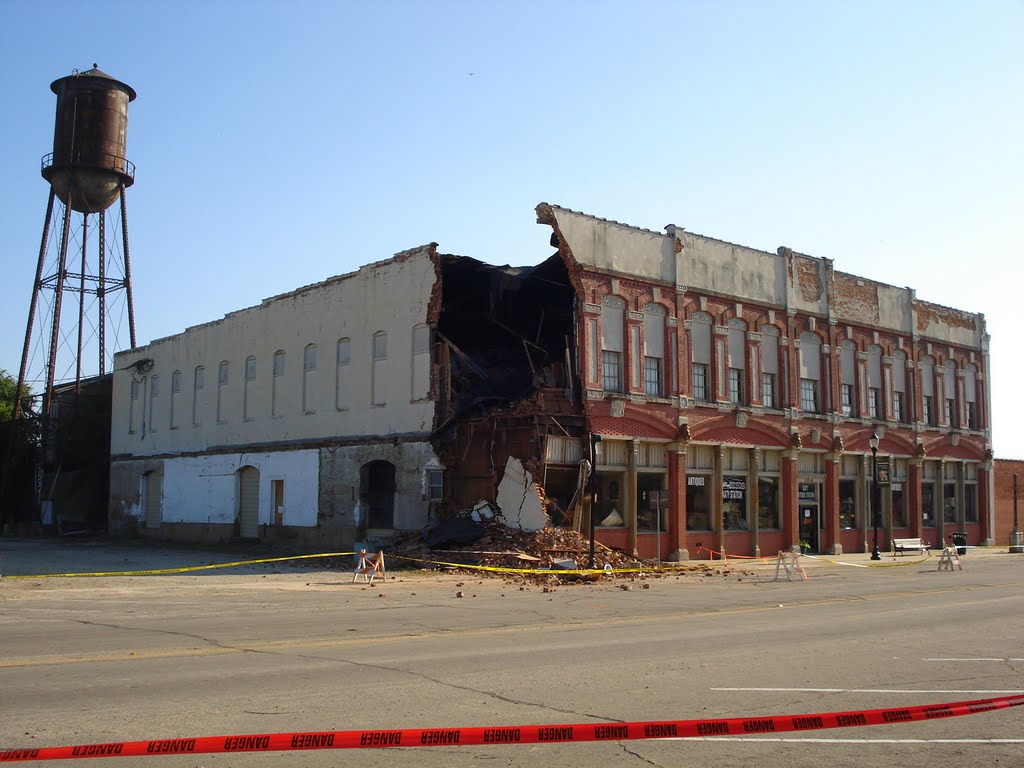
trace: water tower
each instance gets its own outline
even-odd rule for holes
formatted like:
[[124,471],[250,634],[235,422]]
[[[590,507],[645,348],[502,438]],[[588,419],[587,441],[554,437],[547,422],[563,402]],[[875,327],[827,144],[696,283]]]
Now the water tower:
[[[79,393],[84,374],[103,376],[108,370],[108,344],[122,342],[125,313],[130,347],[136,346],[131,285],[125,191],[134,183],[134,166],[126,158],[128,104],[137,96],[132,88],[94,67],[54,81],[50,87],[57,97],[53,152],[42,157],[41,172],[50,189],[25,337],[17,392],[24,384],[42,397],[43,424],[49,420],[55,385],[65,392]],[[17,418],[24,404],[18,399],[14,408]],[[77,294],[77,301],[65,301],[66,294]],[[120,210],[107,211],[118,201]],[[33,347],[33,332],[40,331]],[[84,361],[88,358],[96,361],[96,366]]]

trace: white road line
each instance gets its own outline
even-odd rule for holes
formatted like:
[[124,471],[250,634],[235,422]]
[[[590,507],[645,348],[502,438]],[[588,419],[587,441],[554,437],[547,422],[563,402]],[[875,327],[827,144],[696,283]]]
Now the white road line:
[[790,688],[768,687],[714,687],[709,689],[713,691],[740,692],[799,692],[832,693],[894,693],[917,694],[1006,694],[1013,695],[1024,694],[1024,690],[1017,689],[1011,690],[974,690],[952,689],[862,689],[840,688]]
[[780,737],[668,737],[659,741],[698,741],[711,743],[719,741],[724,742],[753,742],[809,744],[924,744],[941,745],[945,744],[966,745],[987,745],[1024,744],[1024,739],[867,739],[786,738]]

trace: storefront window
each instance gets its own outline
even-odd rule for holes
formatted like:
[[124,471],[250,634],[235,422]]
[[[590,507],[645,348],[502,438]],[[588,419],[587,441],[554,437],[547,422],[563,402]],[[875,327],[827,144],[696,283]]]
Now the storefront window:
[[891,486],[891,507],[892,525],[898,528],[903,527],[907,527],[906,504],[905,495],[902,482],[893,482]]
[[746,510],[746,478],[741,476],[725,476],[723,480],[723,517],[725,530],[748,530],[748,525]]
[[760,529],[780,529],[779,518],[779,478],[759,476],[758,481],[758,524]]
[[956,486],[952,483],[946,483],[943,487],[943,522],[948,523],[956,523]]
[[621,527],[625,525],[622,502],[621,492],[624,476],[620,473],[598,473],[598,512],[595,519],[598,526],[605,527]]
[[922,525],[925,527],[936,527],[937,521],[935,510],[935,487],[934,483],[922,483]]
[[662,493],[663,475],[657,474],[640,473],[637,477],[637,531],[648,532],[666,531],[666,525],[668,504],[667,493]]
[[977,493],[977,486],[972,484],[964,486],[964,501],[965,521],[971,523],[978,523]]
[[840,527],[848,530],[857,528],[856,511],[856,481],[852,480],[840,480],[839,485]]
[[686,504],[687,531],[707,531],[711,530],[710,476],[697,475],[687,477]]

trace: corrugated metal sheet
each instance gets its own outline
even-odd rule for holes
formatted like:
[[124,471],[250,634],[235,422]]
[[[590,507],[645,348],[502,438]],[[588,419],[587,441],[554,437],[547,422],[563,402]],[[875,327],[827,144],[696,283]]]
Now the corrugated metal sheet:
[[638,452],[638,466],[642,467],[663,468],[668,466],[668,451],[665,443],[640,442]]
[[687,448],[687,470],[695,469],[710,470],[714,468],[714,450],[712,446],[698,445],[694,446],[692,445]]
[[582,457],[581,440],[567,436],[549,435],[546,440],[545,453],[545,461],[550,464],[571,465],[577,466]]

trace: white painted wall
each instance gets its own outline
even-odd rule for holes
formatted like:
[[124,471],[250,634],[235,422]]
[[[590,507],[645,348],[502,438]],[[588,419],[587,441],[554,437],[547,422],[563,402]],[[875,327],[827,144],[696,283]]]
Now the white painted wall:
[[[413,328],[426,322],[429,302],[436,278],[431,246],[424,246],[342,276],[262,301],[260,305],[229,314],[221,319],[116,355],[113,393],[112,454],[141,456],[205,451],[212,447],[227,447],[344,436],[373,436],[425,433],[433,426],[434,402],[422,399],[422,382],[413,379]],[[378,377],[384,405],[371,406],[372,343],[375,332],[388,332],[387,377]],[[129,433],[131,373],[123,369],[141,358],[152,358],[155,367],[144,374],[141,389],[143,421],[137,417],[135,433]],[[344,337],[351,338],[351,362],[346,371],[352,388],[347,409],[336,408],[337,341]],[[256,379],[250,393],[252,420],[243,420],[245,359],[251,355],[256,357]],[[277,349],[286,352],[285,375],[278,380],[280,415],[272,416],[273,358]],[[222,360],[230,364],[230,379],[223,393],[225,405],[221,422],[217,422],[218,368]],[[201,365],[205,373],[197,426],[193,421],[194,368]],[[171,429],[172,378],[175,370],[181,371],[182,389],[177,401],[178,428]],[[303,370],[303,351],[310,342],[317,345],[317,369],[307,377]],[[315,411],[303,412],[303,381],[308,378]],[[159,389],[151,419],[149,398],[153,376],[159,376]]]
[[164,461],[162,523],[234,523],[238,510],[237,471],[246,466],[254,466],[260,473],[259,524],[274,524],[272,481],[284,479],[284,526],[313,526],[317,525],[319,473],[319,450],[299,450],[267,453],[246,453],[172,458]]

